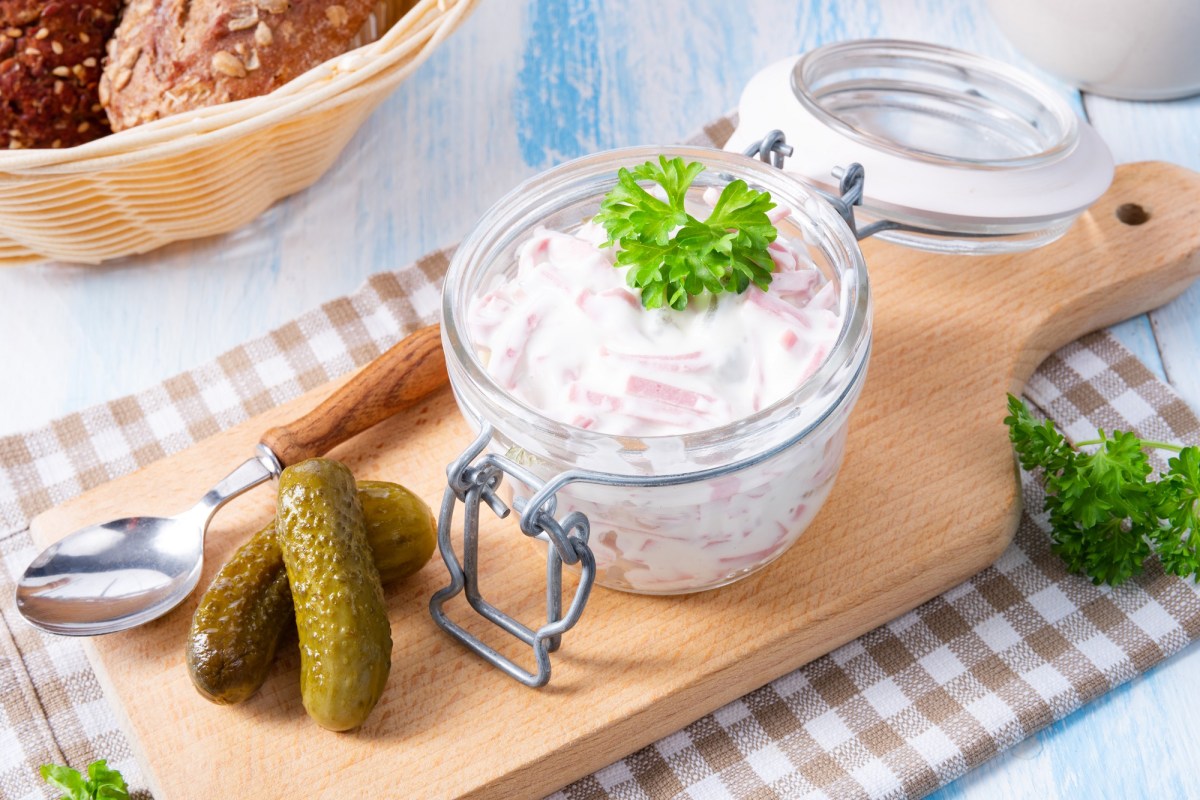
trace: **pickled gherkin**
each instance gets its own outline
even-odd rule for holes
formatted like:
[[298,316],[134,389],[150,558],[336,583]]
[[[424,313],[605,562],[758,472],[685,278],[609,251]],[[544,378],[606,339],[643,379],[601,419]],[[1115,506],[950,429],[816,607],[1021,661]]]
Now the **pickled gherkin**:
[[357,486],[365,517],[367,538],[383,584],[403,579],[417,572],[430,560],[436,548],[437,540],[436,522],[430,509],[421,499],[406,488],[397,484],[383,481],[359,481]]
[[[194,685],[203,696],[219,704],[239,703],[252,695],[266,680],[279,641],[294,622],[293,602],[273,519],[223,566],[203,596],[194,615],[186,646],[187,665]],[[420,498],[399,484],[379,481],[358,482],[358,495],[364,512],[368,542],[383,583],[399,580],[416,572],[429,560],[436,546],[436,524],[429,508]]]
[[301,695],[306,711],[319,725],[331,730],[349,730],[362,724],[381,696],[389,673],[392,644],[380,579],[367,541],[365,520],[353,476],[343,464],[330,459],[309,459],[284,470],[280,478],[277,505],[277,535],[293,597],[301,660]]
[[294,618],[292,598],[273,520],[235,553],[229,562],[223,566],[202,598],[193,617],[186,648],[186,660],[193,683],[202,695],[219,704],[238,703],[252,695],[266,679],[279,640]]

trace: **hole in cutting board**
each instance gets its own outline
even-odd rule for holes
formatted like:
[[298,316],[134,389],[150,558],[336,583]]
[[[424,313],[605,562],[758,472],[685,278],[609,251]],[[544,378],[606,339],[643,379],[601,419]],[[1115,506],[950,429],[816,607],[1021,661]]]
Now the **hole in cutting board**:
[[1141,205],[1133,203],[1120,204],[1115,213],[1118,220],[1124,224],[1132,226],[1136,226],[1146,223],[1150,218],[1150,214]]

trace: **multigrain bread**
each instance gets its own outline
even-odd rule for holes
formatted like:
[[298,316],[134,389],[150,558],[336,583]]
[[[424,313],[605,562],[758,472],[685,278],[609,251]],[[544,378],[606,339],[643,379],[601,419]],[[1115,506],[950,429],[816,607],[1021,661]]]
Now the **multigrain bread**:
[[67,147],[83,143],[109,132],[108,120],[99,102],[98,87],[105,44],[113,32],[123,0],[0,0],[0,149]]
[[268,93],[320,63],[348,50],[376,4],[367,0],[340,0],[336,3],[317,0],[130,0],[117,30],[108,46],[108,58],[98,91],[114,131],[185,111]]

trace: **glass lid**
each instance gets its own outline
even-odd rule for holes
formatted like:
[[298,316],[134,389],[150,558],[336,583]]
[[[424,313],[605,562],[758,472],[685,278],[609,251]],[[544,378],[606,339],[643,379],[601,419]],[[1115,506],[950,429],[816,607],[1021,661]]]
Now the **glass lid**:
[[1096,132],[1077,117],[1061,96],[1031,76],[1001,62],[931,44],[893,40],[862,40],[834,44],[770,65],[750,81],[739,104],[739,126],[725,149],[742,151],[773,129],[782,130],[794,151],[783,168],[835,195],[845,168],[856,161],[865,168],[864,199],[856,214],[860,229],[875,223],[879,237],[927,250],[984,254],[1031,249],[1060,238],[1077,216],[1103,194],[1113,179],[1113,158]]

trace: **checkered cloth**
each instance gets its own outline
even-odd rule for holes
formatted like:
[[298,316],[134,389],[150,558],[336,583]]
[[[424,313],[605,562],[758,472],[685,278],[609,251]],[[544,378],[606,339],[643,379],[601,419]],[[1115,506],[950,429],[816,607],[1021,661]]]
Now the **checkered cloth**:
[[[925,605],[555,794],[556,800],[595,798],[921,797],[1169,656],[1200,635],[1200,590],[1187,581],[1167,576],[1152,562],[1145,575],[1116,590],[1094,587],[1084,578],[1068,575],[1051,551],[1039,484],[1024,475],[1026,510],[1014,542],[994,566]],[[137,469],[366,363],[404,335],[437,317],[439,283],[449,256],[441,251],[397,271],[375,275],[359,293],[330,303],[191,372],[173,378],[148,391],[71,415],[30,433],[0,439],[0,775],[0,799],[52,797],[36,775],[39,763],[83,765],[103,756],[136,787],[143,786],[140,770],[77,640],[42,634],[20,621],[11,601],[14,581],[36,554],[27,529],[32,516],[93,486]],[[1110,336],[1089,336],[1047,359],[1029,385],[1027,395],[1074,438],[1090,437],[1096,427],[1130,429],[1155,440],[1200,441],[1200,423],[1184,403]],[[708,127],[700,143],[722,143],[733,127],[727,118]]]

